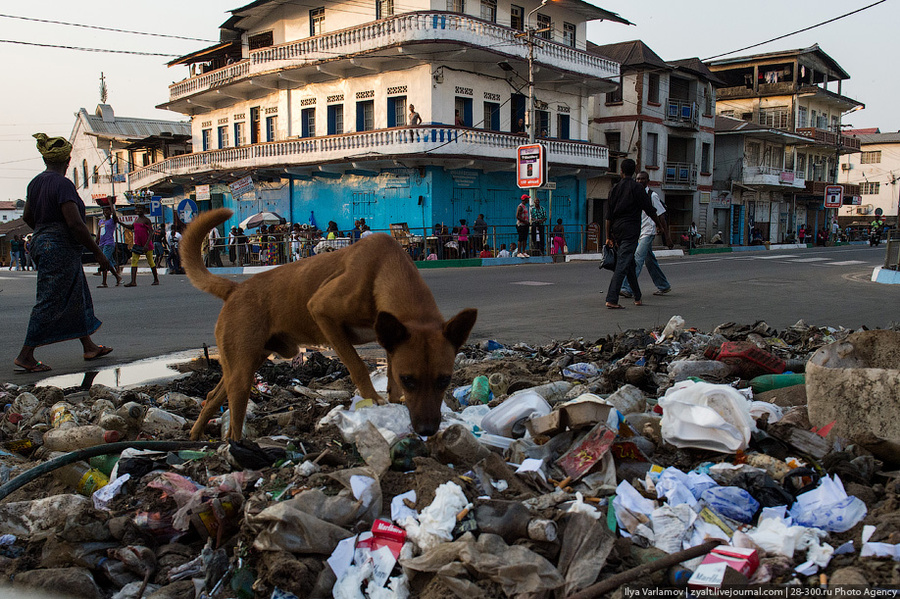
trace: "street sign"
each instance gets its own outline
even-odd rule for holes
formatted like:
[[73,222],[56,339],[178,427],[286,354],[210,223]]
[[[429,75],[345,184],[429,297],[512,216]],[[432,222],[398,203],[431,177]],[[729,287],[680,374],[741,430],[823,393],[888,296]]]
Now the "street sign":
[[162,200],[161,196],[151,196],[149,216],[154,217],[163,217],[162,204]]
[[197,204],[189,198],[186,198],[179,203],[178,208],[178,212],[182,222],[186,223],[190,223],[194,217],[198,212]]
[[556,190],[557,188],[557,183],[555,182],[548,182],[543,185],[541,189],[548,190]]
[[843,197],[843,187],[839,185],[829,185],[825,187],[825,195],[824,204],[825,208],[838,208],[842,205]]
[[541,187],[545,184],[547,177],[547,162],[545,148],[540,144],[530,144],[517,147],[516,158],[517,156],[517,183],[519,188],[537,188]]
[[251,176],[247,176],[230,184],[229,186],[233,197],[237,198],[247,193],[254,191],[255,187]]
[[210,200],[210,185],[196,185],[195,188],[195,195],[197,201]]

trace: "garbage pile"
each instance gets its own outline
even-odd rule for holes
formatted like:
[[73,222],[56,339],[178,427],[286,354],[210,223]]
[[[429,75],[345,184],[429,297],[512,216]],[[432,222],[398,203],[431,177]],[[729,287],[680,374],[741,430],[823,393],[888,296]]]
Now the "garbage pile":
[[[168,384],[123,390],[94,384],[90,389],[3,386],[0,430],[0,565],[7,585],[40,588],[50,596],[183,598],[586,597],[613,593],[624,585],[703,589],[776,585],[795,589],[884,588],[900,584],[900,375],[900,330],[854,331],[798,324],[779,332],[762,322],[750,325],[724,324],[707,334],[690,328],[676,315],[662,330],[630,330],[590,343],[578,338],[537,347],[488,341],[463,347],[445,404],[441,432],[426,440],[413,434],[405,405],[361,402],[340,363],[315,352],[302,361],[267,363],[257,376],[241,442],[222,443],[230,424],[227,410],[209,424],[205,443],[185,442],[205,396],[220,379],[215,365]],[[386,391],[386,374],[372,365],[375,389]]]

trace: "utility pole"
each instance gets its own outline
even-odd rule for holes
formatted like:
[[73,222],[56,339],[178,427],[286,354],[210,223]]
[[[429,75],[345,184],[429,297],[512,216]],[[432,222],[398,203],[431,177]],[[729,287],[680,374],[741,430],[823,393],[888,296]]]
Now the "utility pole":
[[[534,76],[534,59],[535,35],[538,31],[530,25],[530,19],[532,15],[546,5],[549,0],[542,0],[539,6],[534,9],[527,14],[524,21],[526,29],[526,39],[528,47],[528,96],[526,114],[526,127],[528,131],[529,144],[534,144],[536,140],[535,119]],[[534,187],[529,188],[529,240],[528,238],[529,249],[535,249],[531,246],[533,239],[533,232],[532,215],[535,203],[536,192]]]

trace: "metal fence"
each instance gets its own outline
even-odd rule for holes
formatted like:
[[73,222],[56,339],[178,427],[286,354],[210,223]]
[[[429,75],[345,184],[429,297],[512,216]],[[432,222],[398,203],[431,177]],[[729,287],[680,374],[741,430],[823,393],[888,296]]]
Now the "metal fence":
[[[586,252],[586,225],[563,225],[563,231],[554,231],[551,226],[534,227],[528,232],[524,246],[520,244],[519,233],[515,226],[488,226],[486,233],[480,237],[471,232],[461,239],[459,233],[453,230],[438,233],[432,228],[409,228],[372,231],[390,234],[416,260],[440,260],[488,257],[498,257],[504,249],[513,256],[523,253],[533,256],[548,256]],[[205,256],[207,265],[215,266],[243,266],[280,265],[351,245],[355,240],[347,233],[341,233],[332,239],[306,234],[292,237],[290,231],[281,231],[261,236],[257,234],[246,235],[247,242],[229,244],[228,238],[220,238]]]

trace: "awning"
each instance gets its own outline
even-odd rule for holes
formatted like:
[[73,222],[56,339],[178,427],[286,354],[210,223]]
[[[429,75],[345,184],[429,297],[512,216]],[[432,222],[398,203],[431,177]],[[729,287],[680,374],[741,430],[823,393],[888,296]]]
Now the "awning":
[[230,56],[239,58],[241,53],[241,42],[239,38],[228,42],[223,42],[181,57],[175,59],[166,64],[170,67],[181,64],[188,65],[194,63],[211,61],[218,58],[225,60]]

